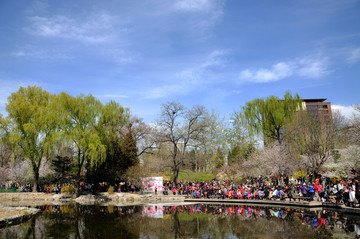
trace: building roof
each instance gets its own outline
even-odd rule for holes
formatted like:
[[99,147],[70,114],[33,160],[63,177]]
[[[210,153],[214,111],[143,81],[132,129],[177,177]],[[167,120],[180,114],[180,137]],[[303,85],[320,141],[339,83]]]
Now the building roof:
[[311,98],[309,99],[302,99],[303,101],[308,103],[317,102],[324,102],[324,101],[328,99],[326,98]]

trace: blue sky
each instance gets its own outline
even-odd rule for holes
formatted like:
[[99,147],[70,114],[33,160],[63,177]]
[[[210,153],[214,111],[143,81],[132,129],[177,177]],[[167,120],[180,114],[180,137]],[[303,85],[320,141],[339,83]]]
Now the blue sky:
[[288,90],[305,98],[328,98],[334,108],[342,109],[349,114],[349,106],[360,103],[360,0],[289,1],[285,0],[273,1],[227,0],[109,0],[105,1],[85,0],[40,1],[22,0],[15,1],[3,0],[0,4],[0,113],[5,114],[6,98],[20,86],[37,85],[52,93],[66,92],[73,95],[92,94],[103,102],[115,100],[149,122],[158,118],[161,104],[170,101],[178,101],[189,107],[200,104],[227,116],[241,105],[255,98],[276,95],[280,97]]

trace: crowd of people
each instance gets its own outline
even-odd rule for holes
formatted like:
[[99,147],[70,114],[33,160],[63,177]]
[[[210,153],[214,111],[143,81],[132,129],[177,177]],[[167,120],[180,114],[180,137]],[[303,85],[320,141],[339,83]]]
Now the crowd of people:
[[[75,185],[71,183],[65,183],[59,184],[51,183],[45,184],[45,183],[37,186],[37,192],[41,192],[49,194],[53,193],[54,194],[61,194],[62,192],[75,191]],[[8,184],[0,184],[0,192],[33,192],[34,188],[33,184],[6,183]],[[80,191],[83,193],[108,192],[110,186],[107,182],[102,182],[97,184],[93,184],[82,182],[80,184]],[[136,192],[141,191],[141,187],[137,187],[131,183],[125,184],[120,184],[113,185],[114,191],[121,192]]]
[[164,184],[164,189],[163,194],[184,195],[188,197],[205,198],[238,199],[276,199],[280,200],[305,199],[312,201],[331,202],[339,204],[344,204],[348,206],[357,206],[360,199],[360,184],[358,179],[354,179],[346,178],[341,180],[327,177],[320,177],[313,179],[298,178],[295,180],[290,180],[287,178],[259,177],[257,178],[250,178],[243,182],[237,183],[230,181],[193,182],[181,183],[174,185],[170,182]]
[[[37,192],[43,192],[49,194],[53,193],[56,194],[61,194],[65,189],[65,191],[69,191],[69,187],[75,189],[75,185],[68,183],[65,184],[42,184],[37,186]],[[3,192],[33,192],[34,188],[35,187],[31,184],[23,184],[21,185],[17,183],[11,183],[7,184],[1,184],[0,186],[0,190]]]
[[[276,199],[281,200],[306,199],[310,201],[331,202],[348,206],[355,206],[359,205],[360,197],[360,181],[356,178],[342,178],[344,179],[331,178],[324,176],[290,179],[286,177],[277,178],[273,177],[264,177],[260,176],[256,178],[251,177],[237,182],[231,180],[200,182],[180,182],[175,185],[170,181],[164,182],[162,194],[166,195],[170,194],[175,195],[186,195],[187,197],[206,198],[231,199]],[[74,184],[43,184],[38,186],[37,191],[39,192],[60,194],[65,191],[75,190]],[[96,192],[107,192],[110,187],[107,183],[100,183],[96,185],[92,184],[80,183],[80,191],[90,193]],[[20,185],[12,183],[0,185],[0,190],[4,191],[33,192],[33,185],[29,184]],[[121,183],[111,187],[118,192],[142,192],[144,188],[127,183]],[[155,187],[155,194],[159,190]]]

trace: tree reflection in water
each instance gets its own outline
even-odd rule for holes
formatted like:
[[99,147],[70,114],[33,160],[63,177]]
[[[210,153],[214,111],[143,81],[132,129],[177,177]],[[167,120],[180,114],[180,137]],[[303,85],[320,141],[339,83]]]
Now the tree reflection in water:
[[0,229],[0,238],[114,238],[356,238],[359,234],[360,217],[342,214],[336,211],[319,210],[315,211],[308,211],[300,209],[280,208],[272,208],[238,205],[204,205],[165,206],[161,205],[135,206],[124,207],[110,206],[106,207],[94,206],[67,205],[47,206],[40,207],[42,213],[26,223],[6,228]]

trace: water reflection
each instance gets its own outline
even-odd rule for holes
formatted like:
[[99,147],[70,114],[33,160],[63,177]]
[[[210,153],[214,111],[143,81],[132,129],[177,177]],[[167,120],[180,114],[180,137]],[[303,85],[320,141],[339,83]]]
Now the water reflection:
[[106,207],[71,205],[51,205],[39,207],[42,212],[30,221],[20,225],[0,229],[0,238],[359,238],[360,233],[359,229],[360,217],[342,214],[336,211],[319,210],[313,211],[285,208],[267,208],[254,206],[234,205],[204,205],[189,205],[173,206],[155,205],[122,207],[110,206]]

